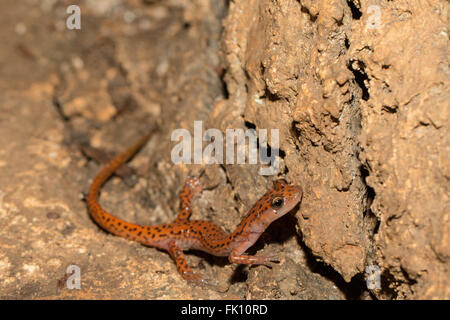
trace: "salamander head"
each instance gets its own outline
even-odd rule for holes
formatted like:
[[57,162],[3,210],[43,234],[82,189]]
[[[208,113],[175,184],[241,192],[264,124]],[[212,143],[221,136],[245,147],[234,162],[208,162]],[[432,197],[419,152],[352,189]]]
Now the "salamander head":
[[263,231],[266,228],[274,221],[280,218],[291,211],[302,199],[302,187],[294,185],[289,185],[282,180],[276,180],[274,183],[274,188],[268,191],[255,205],[252,210],[255,215],[254,223],[250,227],[253,232]]
[[240,248],[244,250],[252,245],[272,222],[280,218],[291,211],[302,199],[302,187],[294,185],[288,185],[284,180],[278,180],[274,182],[274,187],[270,190],[257,201],[253,207],[242,220],[230,237],[238,244],[245,241],[245,247],[240,244]]
[[300,186],[293,185],[289,185],[283,180],[276,180],[274,183],[274,188],[267,193],[268,197],[267,199],[270,204],[270,208],[265,214],[270,214],[273,218],[272,222],[277,219],[291,211],[302,199],[303,192]]

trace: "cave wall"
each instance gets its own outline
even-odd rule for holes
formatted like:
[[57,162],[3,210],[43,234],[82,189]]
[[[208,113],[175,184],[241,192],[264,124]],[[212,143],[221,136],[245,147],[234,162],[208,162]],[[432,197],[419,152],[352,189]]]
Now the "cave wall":
[[[224,77],[229,95],[227,100],[218,104],[211,116],[212,122],[222,128],[233,126],[280,129],[281,170],[289,181],[303,185],[305,193],[301,209],[297,215],[299,231],[305,244],[316,258],[337,271],[348,283],[355,275],[364,276],[366,266],[374,266],[381,271],[381,289],[374,288],[371,293],[381,298],[449,298],[449,232],[448,211],[449,145],[447,129],[448,119],[448,64],[447,3],[443,1],[301,1],[251,0],[247,1],[230,1],[222,39],[222,57],[226,72]],[[231,178],[238,177],[242,173],[230,170]],[[232,120],[223,114],[233,114]]]

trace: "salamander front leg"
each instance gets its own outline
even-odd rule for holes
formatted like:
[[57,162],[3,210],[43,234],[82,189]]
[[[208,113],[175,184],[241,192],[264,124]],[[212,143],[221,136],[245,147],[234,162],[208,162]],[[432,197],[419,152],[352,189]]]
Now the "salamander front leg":
[[271,268],[273,265],[272,261],[273,262],[279,262],[279,259],[276,254],[259,256],[247,255],[242,254],[241,255],[242,251],[241,249],[240,251],[238,247],[237,249],[231,252],[228,257],[230,262],[233,263],[239,264],[260,265],[264,265]]

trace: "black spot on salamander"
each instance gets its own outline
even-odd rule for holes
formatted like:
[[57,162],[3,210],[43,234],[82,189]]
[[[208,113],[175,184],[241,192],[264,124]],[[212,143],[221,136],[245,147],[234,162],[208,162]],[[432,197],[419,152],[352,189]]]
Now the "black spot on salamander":
[[[246,222],[241,229],[241,230],[234,234],[233,233],[232,239],[234,239],[238,236],[242,234],[244,227],[245,229],[246,224]],[[229,240],[226,241],[229,242]]]

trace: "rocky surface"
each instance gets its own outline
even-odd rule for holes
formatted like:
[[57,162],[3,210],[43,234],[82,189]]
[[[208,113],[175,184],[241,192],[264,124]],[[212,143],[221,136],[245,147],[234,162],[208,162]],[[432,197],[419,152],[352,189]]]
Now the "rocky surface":
[[[235,1],[151,1],[129,0],[80,2],[82,30],[67,30],[65,23],[70,1],[5,1],[0,4],[0,36],[5,39],[0,47],[0,269],[0,298],[103,299],[336,299],[367,298],[400,299],[449,298],[449,211],[448,58],[448,2],[398,1],[393,2],[261,0]],[[282,260],[273,268],[230,265],[227,260],[195,252],[187,257],[194,270],[220,282],[223,290],[192,288],[178,274],[168,254],[102,232],[89,217],[82,196],[99,167],[86,146],[111,154],[122,149],[150,126],[157,123],[160,129],[129,165],[135,173],[130,179],[113,178],[104,186],[100,202],[108,210],[122,218],[142,224],[154,224],[172,221],[178,211],[178,193],[186,175],[199,169],[200,165],[175,165],[171,159],[173,129],[185,128],[193,132],[194,120],[203,120],[203,130],[214,127],[224,132],[230,128],[279,130],[279,170],[275,176],[258,175],[259,165],[206,165],[207,187],[195,202],[193,219],[210,219],[231,232],[252,204],[272,185],[271,181],[279,177],[303,187],[304,195],[300,209],[273,224],[249,252],[260,254],[277,252]],[[67,268],[72,265],[80,267],[81,289],[69,289]],[[366,288],[367,267],[381,271],[380,288]]]

